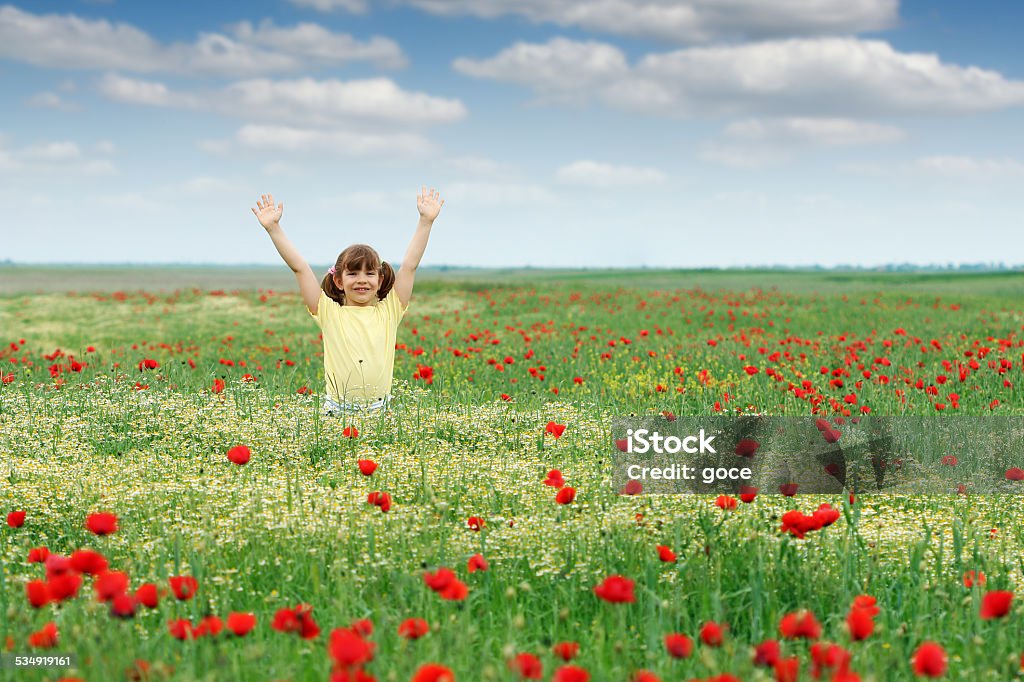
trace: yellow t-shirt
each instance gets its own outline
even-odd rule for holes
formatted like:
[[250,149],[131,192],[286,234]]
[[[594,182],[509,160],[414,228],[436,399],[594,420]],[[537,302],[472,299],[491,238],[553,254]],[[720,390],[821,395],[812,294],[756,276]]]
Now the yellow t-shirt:
[[322,330],[324,349],[324,364],[327,395],[337,402],[362,403],[377,401],[389,395],[392,385],[397,328],[409,306],[403,307],[393,287],[384,299],[371,306],[342,306],[321,291],[316,314],[310,313]]

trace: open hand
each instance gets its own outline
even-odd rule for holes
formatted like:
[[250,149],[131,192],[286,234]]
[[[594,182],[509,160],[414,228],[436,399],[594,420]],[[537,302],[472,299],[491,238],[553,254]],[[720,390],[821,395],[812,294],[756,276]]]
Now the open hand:
[[433,187],[428,194],[424,185],[420,194],[417,198],[417,202],[418,210],[422,218],[432,221],[437,217],[441,208],[444,204],[444,200],[440,198],[439,194]]
[[270,195],[262,195],[262,201],[257,200],[258,212],[256,208],[251,209],[263,227],[268,230],[278,224],[283,214],[283,202],[275,206],[272,194]]

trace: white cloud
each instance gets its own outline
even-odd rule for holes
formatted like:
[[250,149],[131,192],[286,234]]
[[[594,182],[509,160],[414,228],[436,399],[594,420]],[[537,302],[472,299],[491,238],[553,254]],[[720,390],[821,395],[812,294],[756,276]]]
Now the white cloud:
[[366,0],[288,0],[293,4],[300,7],[308,7],[323,12],[331,12],[338,9],[355,14],[363,14],[367,12],[367,5]]
[[447,184],[444,191],[446,206],[458,204],[467,205],[474,204],[492,206],[508,206],[512,203],[519,205],[526,203],[551,203],[556,201],[557,197],[553,192],[544,186],[527,183],[476,181],[458,181]]
[[0,57],[49,68],[113,69],[142,73],[165,73],[229,75],[243,76],[296,71],[318,65],[341,65],[355,61],[369,61],[387,69],[404,65],[405,59],[399,46],[388,38],[374,37],[368,42],[358,41],[348,34],[334,33],[316,24],[304,23],[291,27],[277,27],[267,19],[256,28],[246,21],[231,27],[233,37],[222,33],[200,33],[193,43],[162,43],[131,24],[81,18],[72,14],[35,14],[7,5],[0,8]]
[[62,99],[57,93],[51,92],[39,92],[30,97],[26,100],[26,104],[31,107],[40,108],[51,109],[59,111],[74,111],[78,109],[78,106]]
[[[894,26],[898,19],[898,0],[727,0],[404,0],[404,2],[431,13],[445,16],[468,15],[490,19],[512,14],[522,16],[535,23],[551,23],[612,34],[656,39],[676,43],[704,42],[724,38],[760,38],[854,33],[879,30]],[[291,0],[306,5],[341,4],[330,0]]]
[[983,158],[961,155],[933,155],[902,162],[864,162],[841,164],[839,170],[850,173],[883,179],[919,180],[923,178],[961,182],[965,181],[978,182],[1017,181],[1024,176],[1024,163],[1015,159],[1007,158]]
[[412,133],[380,134],[351,132],[346,131],[299,128],[284,126],[245,125],[237,132],[229,147],[234,147],[264,152],[297,153],[309,154],[320,153],[331,155],[356,157],[377,155],[410,156],[428,155],[437,151],[434,144],[422,136]]
[[630,68],[615,46],[556,38],[544,44],[518,43],[488,59],[457,58],[452,66],[465,75],[528,85],[547,101],[599,99],[609,106],[626,111],[677,118],[686,117],[755,114],[775,116],[794,115],[818,118],[920,113],[935,114],[992,110],[1024,104],[1024,82],[1009,80],[993,70],[947,64],[933,54],[899,52],[883,41],[848,38],[810,38],[713,47],[688,48],[666,53],[649,54]]
[[56,163],[77,160],[81,157],[81,152],[77,144],[73,142],[50,142],[28,146],[21,153],[21,158],[27,161],[56,162]]
[[407,126],[455,122],[468,115],[465,106],[458,100],[435,97],[426,93],[404,90],[391,80],[383,77],[348,81],[304,79],[292,80],[277,80],[261,79],[236,82],[220,90],[203,92],[174,92],[163,83],[129,78],[108,74],[100,83],[100,91],[109,98],[119,101],[145,105],[207,110],[230,116],[238,116],[251,120],[323,126],[347,123],[393,124]]
[[0,173],[17,173],[20,178],[38,174],[107,175],[116,173],[117,169],[112,162],[106,159],[93,159],[84,154],[79,144],[73,141],[53,141],[36,143],[17,149],[8,148],[7,139],[0,135]]
[[663,183],[667,178],[665,174],[655,168],[608,164],[587,160],[580,160],[559,168],[556,174],[556,179],[560,182],[569,184],[603,188],[608,188],[628,186],[644,186]]
[[109,140],[99,140],[94,145],[94,149],[97,153],[109,155],[116,153],[117,149],[115,144]]

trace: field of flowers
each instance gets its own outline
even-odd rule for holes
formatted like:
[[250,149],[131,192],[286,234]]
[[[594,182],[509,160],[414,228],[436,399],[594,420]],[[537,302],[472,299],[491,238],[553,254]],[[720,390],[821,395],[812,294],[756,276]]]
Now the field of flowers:
[[[1024,678],[1023,460],[1005,468],[1004,495],[979,495],[957,481],[962,452],[917,453],[949,485],[931,495],[783,495],[777,490],[746,490],[735,496],[625,494],[610,483],[611,420],[622,415],[804,415],[822,419],[829,432],[865,415],[917,415],[954,420],[968,415],[1024,415],[1024,289],[1008,278],[897,276],[839,281],[824,274],[724,289],[718,276],[637,273],[610,278],[588,275],[424,280],[399,331],[394,408],[382,414],[344,418],[319,417],[322,364],[319,332],[294,291],[181,289],[0,295],[0,680],[225,680],[654,682],[756,680],[1008,680]],[[14,668],[14,655],[75,657],[73,668]]]

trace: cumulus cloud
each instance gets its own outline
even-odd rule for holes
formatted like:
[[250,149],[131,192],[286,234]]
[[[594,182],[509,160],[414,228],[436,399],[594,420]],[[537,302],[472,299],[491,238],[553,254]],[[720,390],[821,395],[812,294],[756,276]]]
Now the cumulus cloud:
[[366,0],[288,0],[293,4],[300,7],[305,7],[317,10],[323,12],[332,12],[339,9],[353,14],[363,14],[367,12],[367,5]]
[[901,162],[864,162],[841,164],[839,170],[850,173],[884,179],[918,180],[925,178],[963,182],[1019,181],[1024,175],[1024,162],[1010,158],[986,158],[961,155],[947,155],[937,154]]
[[368,61],[384,68],[403,66],[406,62],[400,47],[390,39],[377,37],[362,43],[348,34],[334,33],[316,24],[302,23],[292,27],[277,27],[268,19],[256,27],[245,21],[230,27],[230,33],[200,33],[194,42],[165,44],[131,24],[81,18],[72,14],[34,14],[9,5],[0,7],[0,57],[49,68],[72,68],[121,70],[139,73],[166,73],[241,76],[295,71],[316,66],[336,66],[355,61]]
[[73,141],[51,141],[34,143],[17,149],[10,148],[5,137],[0,136],[0,173],[16,173],[23,177],[37,172],[56,173],[68,173],[78,175],[106,175],[116,173],[116,168],[113,163],[106,159],[95,159],[83,153],[81,146]]
[[78,105],[65,101],[59,94],[52,92],[40,92],[33,95],[26,100],[26,104],[31,107],[38,108],[52,109],[59,111],[74,111],[78,109]]
[[556,179],[560,182],[567,184],[604,188],[630,186],[644,186],[663,183],[667,178],[665,174],[654,168],[623,165],[615,165],[588,160],[579,160],[559,168],[556,174]]
[[224,142],[219,149],[214,145],[213,150],[225,151],[234,148],[276,153],[325,154],[350,157],[381,156],[419,156],[437,153],[435,145],[423,136],[413,133],[380,134],[283,126],[244,125],[236,134],[232,140]]
[[[521,16],[534,23],[549,23],[610,34],[654,39],[675,43],[707,42],[718,39],[759,39],[777,37],[846,34],[880,30],[894,26],[898,19],[898,0],[712,0],[392,0],[411,5],[429,13],[446,16],[473,16],[490,20],[509,15]],[[335,0],[291,0],[296,3],[327,10],[349,2]]]
[[544,100],[596,98],[608,106],[630,112],[676,117],[750,115],[829,117],[927,113],[955,113],[991,110],[1024,104],[1024,82],[1009,80],[994,71],[945,63],[933,54],[899,52],[883,41],[851,38],[809,38],[712,47],[698,47],[647,55],[634,65],[625,65],[617,48],[592,41],[583,42],[557,38],[543,44],[518,43],[487,59],[459,58],[452,66],[465,75],[528,85]]

